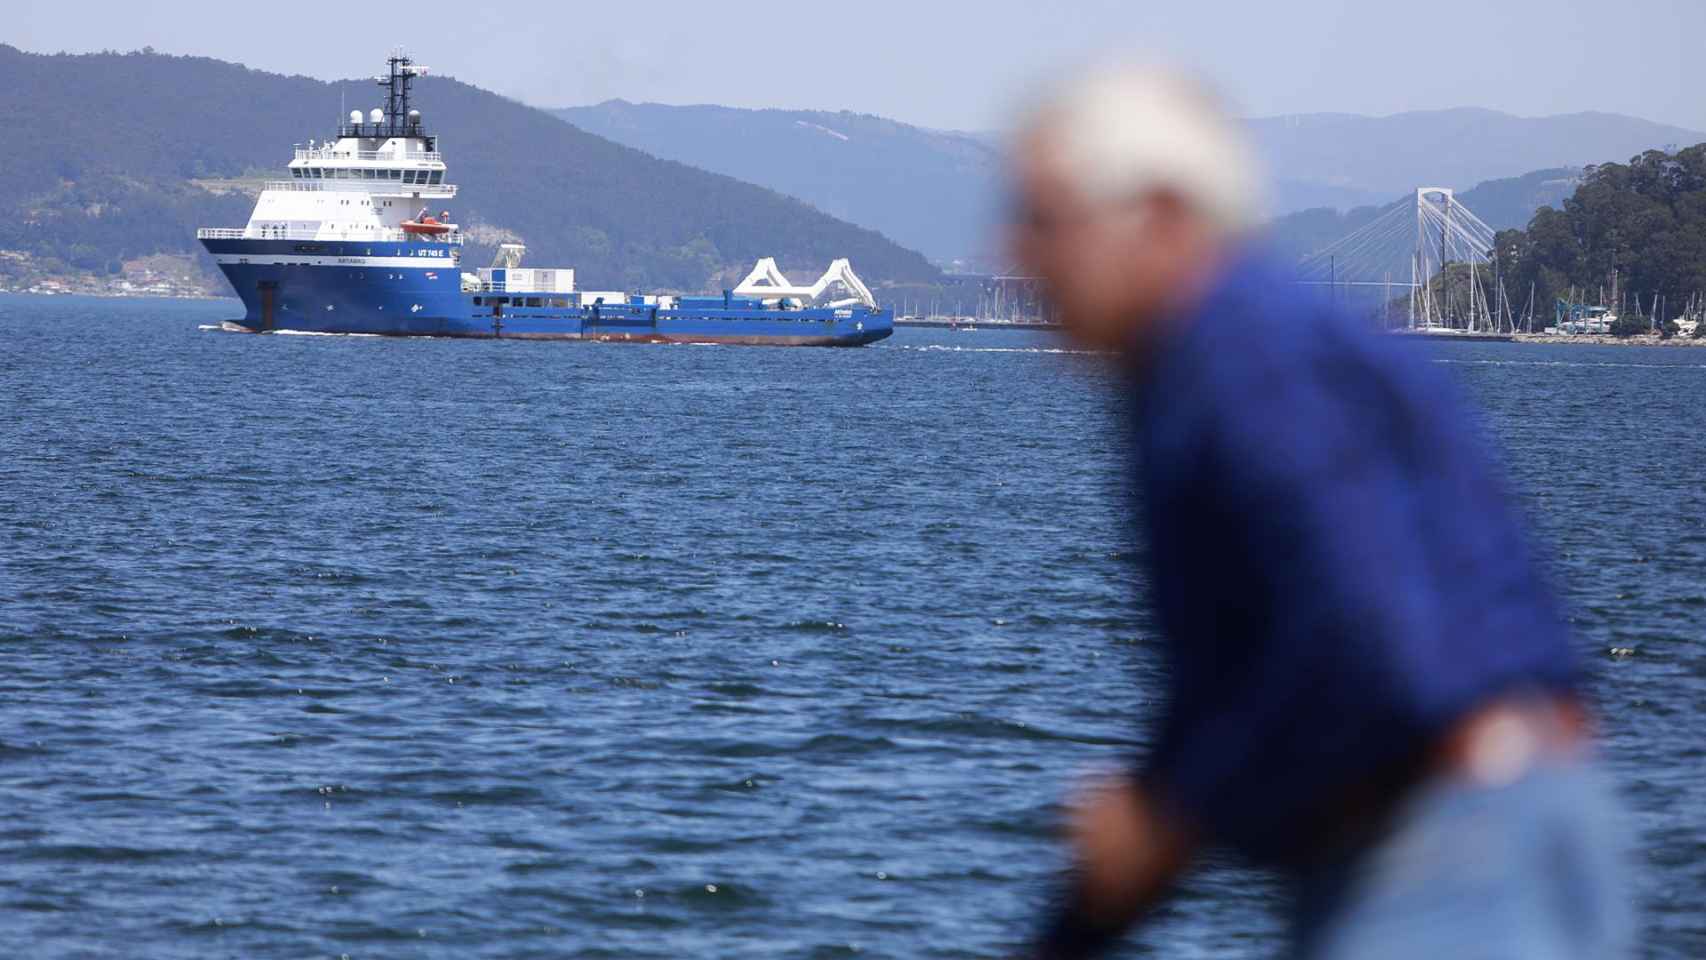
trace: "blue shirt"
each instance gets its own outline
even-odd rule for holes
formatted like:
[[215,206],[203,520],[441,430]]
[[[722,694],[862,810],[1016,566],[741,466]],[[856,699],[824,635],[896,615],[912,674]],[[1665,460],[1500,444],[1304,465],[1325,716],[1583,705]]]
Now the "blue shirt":
[[1133,405],[1143,526],[1147,535],[1154,600],[1171,668],[1170,700],[1142,775],[1162,799],[1212,837],[1262,862],[1306,860],[1320,830],[1351,793],[1417,761],[1452,722],[1493,696],[1524,689],[1568,692],[1577,680],[1565,628],[1528,546],[1518,515],[1449,379],[1411,346],[1350,319],[1252,257],[1228,269],[1191,318],[1156,351]]

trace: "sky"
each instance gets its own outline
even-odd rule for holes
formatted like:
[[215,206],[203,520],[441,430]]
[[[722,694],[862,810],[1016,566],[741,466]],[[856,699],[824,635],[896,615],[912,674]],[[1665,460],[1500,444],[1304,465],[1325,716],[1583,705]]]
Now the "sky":
[[1038,84],[1079,62],[1113,56],[1165,59],[1203,72],[1247,116],[1332,112],[1380,114],[1475,105],[1530,116],[1591,110],[1619,112],[1705,131],[1706,0],[1434,0],[1430,3],[1332,0],[1149,2],[1145,0],[846,0],[840,3],[660,2],[385,2],[270,4],[113,0],[10,0],[0,22],[0,41],[34,52],[154,49],[236,61],[259,69],[328,79],[370,75],[382,69],[384,53],[398,43],[436,71],[537,106],[573,106],[610,99],[858,111],[941,129],[993,130],[1005,127]]

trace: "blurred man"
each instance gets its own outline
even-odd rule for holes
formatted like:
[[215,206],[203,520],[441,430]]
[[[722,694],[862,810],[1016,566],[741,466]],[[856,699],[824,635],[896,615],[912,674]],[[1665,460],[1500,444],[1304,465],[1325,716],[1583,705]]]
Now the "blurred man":
[[1015,247],[1021,262],[1044,282],[1072,336],[1120,355],[1129,373],[1134,449],[1153,596],[1171,673],[1168,705],[1143,764],[1082,803],[1072,833],[1078,866],[1035,954],[1057,959],[1098,954],[1161,898],[1204,846],[1225,846],[1296,881],[1295,956],[1314,958],[1610,958],[1625,951],[1629,927],[1615,834],[1615,806],[1589,766],[1576,667],[1554,600],[1542,583],[1516,514],[1443,374],[1308,296],[1249,248],[1258,213],[1258,172],[1238,126],[1195,84],[1165,72],[1127,67],[1094,73],[1037,111],[1018,142]]

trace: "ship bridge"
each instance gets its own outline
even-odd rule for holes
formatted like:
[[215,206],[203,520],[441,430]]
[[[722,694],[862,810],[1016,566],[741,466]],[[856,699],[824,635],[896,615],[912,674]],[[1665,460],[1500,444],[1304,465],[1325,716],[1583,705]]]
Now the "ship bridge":
[[[412,80],[427,72],[398,50],[388,58],[389,74],[375,79],[386,89],[385,106],[373,108],[365,117],[360,110],[352,111],[347,122],[339,125],[337,140],[297,146],[288,167],[290,178],[266,182],[241,238],[274,239],[424,241],[458,244],[462,239],[443,204],[457,196],[457,186],[448,182],[445,162],[434,137],[426,132],[420,111],[411,106]],[[231,230],[209,231],[203,239],[230,239]]]
[[385,106],[373,108],[364,120],[361,110],[351,111],[347,123],[340,124],[336,140],[297,148],[289,167],[293,181],[332,182],[336,188],[366,189],[394,196],[409,195],[419,199],[446,200],[455,196],[455,187],[445,182],[446,168],[442,154],[437,149],[436,138],[426,132],[420,111],[411,105],[413,79],[427,73],[427,67],[417,65],[399,50],[388,57],[388,75],[374,78],[386,91]]
[[363,149],[361,140],[346,138],[332,144],[297,149],[289,167],[293,181],[327,184],[333,188],[366,189],[400,195],[409,194],[432,199],[449,199],[455,196],[456,187],[445,182],[446,166],[441,153],[421,147],[422,141],[412,138],[387,139],[376,149]]

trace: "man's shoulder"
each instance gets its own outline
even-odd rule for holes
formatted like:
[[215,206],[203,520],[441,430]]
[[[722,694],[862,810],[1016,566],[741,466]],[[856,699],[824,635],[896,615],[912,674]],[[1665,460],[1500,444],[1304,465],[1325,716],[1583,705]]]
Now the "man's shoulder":
[[1251,457],[1264,450],[1271,456],[1331,443],[1337,436],[1368,436],[1371,422],[1414,422],[1423,406],[1448,400],[1453,391],[1411,343],[1404,343],[1291,279],[1271,262],[1255,259],[1235,264],[1202,304],[1186,349],[1182,350],[1168,390],[1195,410],[1193,425],[1198,443],[1232,447]]
[[1291,282],[1274,262],[1260,257],[1243,257],[1228,266],[1211,291],[1197,307],[1181,363],[1184,372],[1206,389],[1237,393],[1252,389],[1271,389],[1275,383],[1308,375],[1322,355],[1353,348],[1357,333],[1331,305],[1306,288]]
[[1362,375],[1404,377],[1417,374],[1421,359],[1412,347],[1379,330],[1371,319],[1359,316],[1312,287],[1297,283],[1277,260],[1257,252],[1236,259],[1199,309],[1193,354],[1203,373],[1245,384],[1323,376],[1347,384]]

